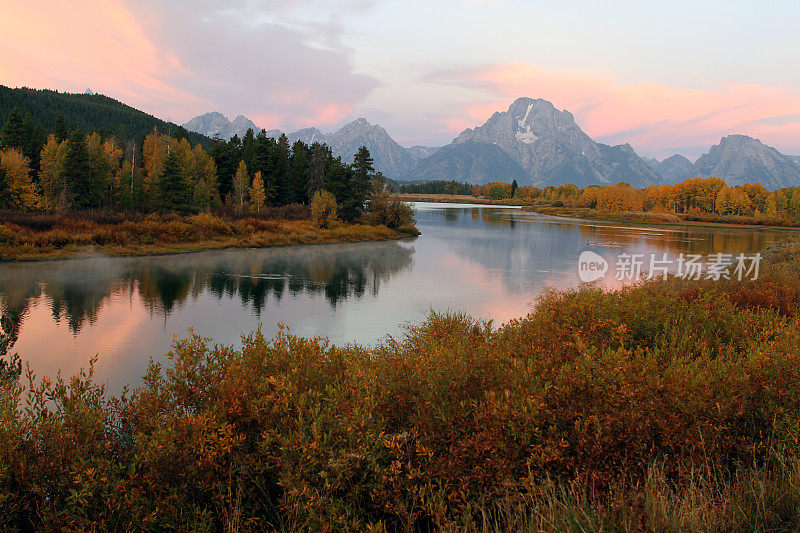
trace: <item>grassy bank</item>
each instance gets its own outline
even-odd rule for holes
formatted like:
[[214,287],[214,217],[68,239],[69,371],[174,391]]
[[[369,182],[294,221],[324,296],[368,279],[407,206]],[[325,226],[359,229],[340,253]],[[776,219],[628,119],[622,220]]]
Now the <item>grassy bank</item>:
[[723,215],[718,215],[707,213],[685,214],[646,212],[620,212],[602,211],[590,208],[561,206],[557,207],[543,204],[523,207],[525,209],[547,215],[622,223],[660,225],[702,226],[711,227],[743,227],[796,230],[800,229],[800,221],[754,217]]
[[411,228],[404,232],[392,230],[384,226],[335,222],[327,228],[318,228],[309,220],[303,208],[281,209],[264,216],[216,216],[208,213],[186,216],[172,214],[158,215],[84,213],[78,214],[38,214],[6,213],[0,220],[0,260],[37,260],[79,257],[99,253],[109,255],[146,255],[187,252],[238,247],[257,247],[396,239],[411,235]]
[[797,243],[770,248],[759,280],[723,283],[658,280],[608,293],[593,287],[547,294],[530,315],[498,327],[460,315],[438,315],[373,348],[331,346],[326,340],[298,338],[284,331],[271,340],[256,332],[245,337],[241,351],[216,345],[196,334],[176,343],[168,370],[152,364],[143,387],[128,397],[111,399],[86,373],[66,381],[44,382],[27,393],[14,383],[5,385],[0,396],[0,520],[4,529],[145,530],[453,530],[668,531],[793,530],[800,527],[800,249]]
[[425,194],[403,194],[397,193],[392,195],[405,202],[423,202],[446,203],[480,204],[485,205],[505,205],[520,206],[525,204],[522,201],[510,198],[501,200],[497,200],[489,198],[477,197],[470,195]]

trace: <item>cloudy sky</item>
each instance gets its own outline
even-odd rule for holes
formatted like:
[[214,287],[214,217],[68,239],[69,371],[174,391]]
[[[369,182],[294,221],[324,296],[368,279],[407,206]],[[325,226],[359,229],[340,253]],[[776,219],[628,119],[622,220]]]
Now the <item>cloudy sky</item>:
[[290,131],[315,124],[326,132],[360,116],[383,125],[400,144],[445,145],[464,128],[476,126],[520,96],[541,97],[571,111],[582,128],[595,139],[612,144],[630,142],[641,155],[662,157],[677,152],[694,158],[728,133],[747,133],[790,154],[800,154],[800,1],[692,1],[384,0],[192,0],[74,0],[68,1],[3,0],[0,7],[0,84],[77,91],[89,88],[179,124],[206,111],[220,111],[231,118],[242,113],[263,127]]

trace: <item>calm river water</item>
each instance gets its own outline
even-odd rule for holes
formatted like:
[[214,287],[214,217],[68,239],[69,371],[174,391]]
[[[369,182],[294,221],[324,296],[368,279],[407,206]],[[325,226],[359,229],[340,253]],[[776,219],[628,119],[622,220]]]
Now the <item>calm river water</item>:
[[[124,385],[139,385],[150,358],[165,362],[173,335],[184,336],[189,327],[221,344],[239,344],[240,334],[261,326],[265,334],[272,335],[283,322],[295,335],[328,337],[335,343],[375,343],[387,335],[402,336],[405,324],[422,321],[430,310],[458,310],[499,323],[528,313],[544,287],[564,288],[578,285],[577,256],[589,249],[611,260],[621,254],[695,254],[758,252],[781,237],[778,233],[751,230],[622,226],[542,216],[512,208],[420,203],[416,205],[421,237],[408,241],[236,250],[141,258],[100,258],[34,263],[0,263],[0,304],[7,316],[15,317],[20,333],[14,348],[38,375],[75,374],[95,354],[99,354],[95,376],[116,392]],[[613,265],[604,279],[609,287],[617,284]]]

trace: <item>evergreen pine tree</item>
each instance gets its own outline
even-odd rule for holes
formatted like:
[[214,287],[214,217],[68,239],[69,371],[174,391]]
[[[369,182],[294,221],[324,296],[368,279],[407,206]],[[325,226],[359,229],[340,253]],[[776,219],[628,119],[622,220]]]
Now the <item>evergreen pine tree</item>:
[[350,221],[356,220],[361,214],[371,195],[372,186],[371,182],[375,174],[373,163],[369,150],[363,145],[355,155],[350,177],[344,196],[341,200],[342,208],[340,212],[341,217],[345,220]]
[[308,156],[309,146],[299,140],[292,145],[290,182],[292,197],[290,203],[294,202],[303,204],[307,203],[309,198],[306,195],[306,179],[305,175],[309,165]]
[[268,200],[275,200],[276,192],[273,168],[273,157],[277,147],[277,143],[275,139],[266,136],[266,132],[263,130],[256,136],[255,143],[254,166],[251,170],[262,173],[262,178],[264,182],[265,194]]
[[255,136],[252,128],[249,127],[242,139],[242,143],[241,158],[252,172],[255,167]]
[[38,173],[40,151],[46,140],[46,135],[45,131],[39,124],[35,122],[32,115],[28,112],[23,119],[23,145],[20,149],[23,154],[29,159],[31,167],[35,173]]
[[172,150],[167,157],[164,163],[163,171],[158,182],[159,194],[159,205],[161,209],[170,211],[187,212],[192,210],[193,191],[187,178],[182,174],[177,150]]
[[311,154],[308,167],[305,172],[306,186],[306,198],[311,199],[318,190],[324,188],[325,184],[325,171],[328,161],[328,152],[325,146],[315,142],[310,149]]
[[54,129],[54,133],[55,137],[58,142],[62,142],[69,137],[69,131],[66,126],[65,120],[63,115],[58,115],[55,124]]
[[80,127],[73,132],[68,141],[66,154],[64,160],[61,179],[67,192],[67,204],[71,204],[80,209],[91,209],[99,206],[99,195],[92,182],[92,171],[84,134]]
[[237,169],[240,158],[240,149],[234,141],[226,142],[218,138],[215,139],[209,152],[216,164],[219,183],[219,194],[224,197],[229,194],[233,186],[233,178]]
[[22,116],[18,108],[14,108],[11,112],[5,124],[0,132],[0,145],[9,148],[15,148],[24,153],[26,148],[25,137],[25,127]]
[[179,141],[183,139],[187,139],[188,141],[189,136],[189,132],[182,126],[178,126],[172,133],[172,137]]
[[273,165],[273,172],[276,196],[276,205],[285,205],[292,202],[293,196],[291,188],[290,167],[290,156],[288,139],[284,133],[279,138],[274,154]]
[[515,178],[512,182],[511,191],[511,196],[509,197],[513,198],[518,188],[518,184]]
[[242,143],[241,140],[237,134],[235,134],[229,141],[229,145],[234,148],[236,149],[240,156],[241,156]]

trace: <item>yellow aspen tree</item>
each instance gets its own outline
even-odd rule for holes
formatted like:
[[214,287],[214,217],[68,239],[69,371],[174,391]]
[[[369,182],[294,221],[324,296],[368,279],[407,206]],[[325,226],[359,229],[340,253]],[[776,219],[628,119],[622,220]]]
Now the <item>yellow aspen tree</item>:
[[118,146],[114,139],[109,138],[104,142],[103,147],[109,166],[110,171],[114,174],[119,170],[123,153],[122,147]]
[[775,199],[775,195],[768,193],[764,203],[765,207],[763,214],[766,218],[774,219],[778,218],[778,214],[777,207]]
[[144,185],[145,193],[150,194],[163,170],[164,163],[168,154],[169,148],[169,141],[164,139],[155,131],[147,135],[143,143],[143,166],[145,170]]
[[48,139],[40,154],[40,169],[39,176],[42,193],[42,199],[41,206],[45,209],[55,209],[60,210],[66,207],[66,193],[61,175],[67,146],[66,141],[59,142],[52,133]]
[[182,138],[173,149],[177,151],[179,166],[181,170],[181,174],[187,178],[193,186],[196,183],[198,175],[197,170],[197,159],[189,141],[185,138]]
[[28,158],[15,148],[8,148],[0,152],[0,166],[5,172],[9,198],[9,207],[17,209],[31,210],[37,207],[40,199],[36,191],[36,187],[31,178],[31,171]]
[[249,192],[252,205],[256,208],[257,213],[260,213],[260,210],[264,205],[266,201],[266,195],[263,181],[261,171],[257,171],[255,174],[252,185]]
[[250,186],[250,180],[246,165],[244,161],[240,161],[238,168],[233,180],[233,187],[234,203],[236,204],[237,210],[241,212],[246,202],[248,193]]
[[749,196],[747,194],[743,189],[736,187],[731,193],[731,209],[738,215],[747,215],[752,213],[753,206]]
[[584,207],[595,208],[597,204],[600,187],[595,186],[591,186],[586,188],[579,198],[577,205],[580,207]]

